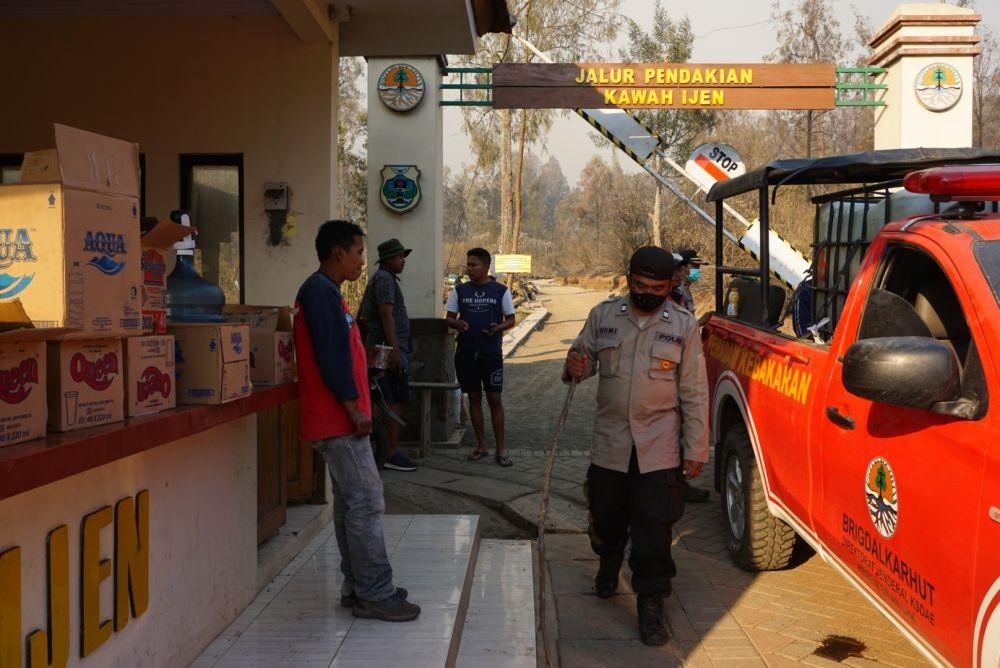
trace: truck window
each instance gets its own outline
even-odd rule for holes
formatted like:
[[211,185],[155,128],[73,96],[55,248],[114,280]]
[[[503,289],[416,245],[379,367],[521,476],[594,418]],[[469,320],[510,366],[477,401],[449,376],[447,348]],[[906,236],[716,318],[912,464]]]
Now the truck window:
[[973,251],[979,265],[990,285],[994,296],[1000,305],[1000,241],[980,241],[973,244]]
[[962,374],[962,398],[976,399],[980,407],[978,418],[986,413],[986,382],[980,358],[957,296],[947,277],[934,259],[919,250],[902,246],[891,246],[884,257],[877,278],[866,303],[857,339],[904,336],[933,337],[952,348],[956,355]]

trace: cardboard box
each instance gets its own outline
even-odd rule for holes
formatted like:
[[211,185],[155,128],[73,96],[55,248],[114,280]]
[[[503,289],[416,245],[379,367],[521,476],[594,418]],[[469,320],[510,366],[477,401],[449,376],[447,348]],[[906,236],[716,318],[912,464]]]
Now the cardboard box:
[[250,325],[251,350],[250,354],[251,378],[254,385],[275,385],[289,383],[295,380],[296,367],[295,363],[292,308],[284,307],[269,307],[238,305],[227,305],[224,309],[224,315],[229,322],[241,322]]
[[144,334],[167,334],[166,272],[173,245],[196,231],[193,227],[182,225],[169,220],[158,222],[141,237],[142,255],[142,330]]
[[0,186],[0,302],[20,298],[30,319],[40,327],[70,327],[79,331],[72,336],[86,338],[132,335],[141,333],[138,150],[137,145],[55,124],[55,149],[24,154],[20,184]]
[[35,329],[19,301],[16,297],[12,302],[0,303],[0,447],[45,436],[47,423],[46,372],[46,340],[69,333],[64,329]]
[[249,360],[250,334],[248,325],[232,324],[186,324],[172,323],[168,329],[175,338],[175,367],[178,404],[221,404],[250,395],[252,389]]
[[48,417],[49,430],[66,431],[123,421],[124,417],[124,372],[121,339],[90,339],[86,340],[64,340],[47,343]]
[[174,337],[167,335],[162,336],[150,336],[130,337],[124,340],[125,354],[125,395],[126,417],[132,417],[151,414],[174,408],[176,404],[176,391]]

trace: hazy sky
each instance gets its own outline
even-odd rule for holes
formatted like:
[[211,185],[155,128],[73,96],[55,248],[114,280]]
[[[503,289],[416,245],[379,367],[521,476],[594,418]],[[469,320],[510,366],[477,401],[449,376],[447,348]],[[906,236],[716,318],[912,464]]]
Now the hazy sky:
[[[769,21],[772,11],[773,0],[662,0],[662,4],[674,18],[689,16],[696,37],[692,62],[758,62],[775,47],[774,25]],[[575,183],[584,165],[598,151],[587,136],[592,131],[584,120],[575,116],[557,119],[548,139],[548,152],[556,156],[571,184]],[[444,142],[445,164],[453,170],[461,170],[469,161],[468,139],[462,131],[461,111],[456,107],[444,109]],[[854,32],[854,7],[862,8],[874,26],[881,26],[900,2],[896,0],[834,0],[843,33],[848,36]],[[622,0],[621,12],[641,24],[651,20],[655,0]],[[1000,0],[978,0],[977,11],[984,16],[982,24],[996,32],[1000,32]],[[782,0],[782,7],[792,6],[791,0]],[[622,154],[624,167],[630,161]]]

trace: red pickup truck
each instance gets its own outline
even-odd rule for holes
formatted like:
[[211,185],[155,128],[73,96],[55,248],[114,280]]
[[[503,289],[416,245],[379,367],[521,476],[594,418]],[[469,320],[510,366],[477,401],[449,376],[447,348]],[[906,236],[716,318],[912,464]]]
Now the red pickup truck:
[[[715,186],[707,197],[717,208],[716,310],[704,319],[702,334],[712,393],[711,413],[716,487],[721,493],[731,554],[746,569],[768,570],[787,567],[797,537],[808,543],[851,582],[934,662],[945,665],[1000,666],[1000,411],[1000,249],[1000,163],[1000,155],[971,149],[912,149],[779,162]],[[761,244],[759,268],[721,267],[723,200],[757,191],[763,240],[768,239],[769,210],[778,187],[802,186],[840,191],[817,196],[811,276],[799,285],[790,301],[796,334],[782,325],[784,290],[771,282],[766,242]]]

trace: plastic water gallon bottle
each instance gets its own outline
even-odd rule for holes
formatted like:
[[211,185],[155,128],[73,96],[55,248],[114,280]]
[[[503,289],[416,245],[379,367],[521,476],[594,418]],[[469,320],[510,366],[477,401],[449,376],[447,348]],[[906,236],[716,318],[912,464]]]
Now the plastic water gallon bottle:
[[[176,266],[167,279],[167,291],[166,298],[168,319],[177,322],[221,322],[225,296],[221,288],[203,279],[195,270],[193,259],[195,244],[193,237],[189,236],[174,245],[176,252]],[[187,212],[177,211],[171,213],[171,219],[183,225],[190,226],[190,218]]]

